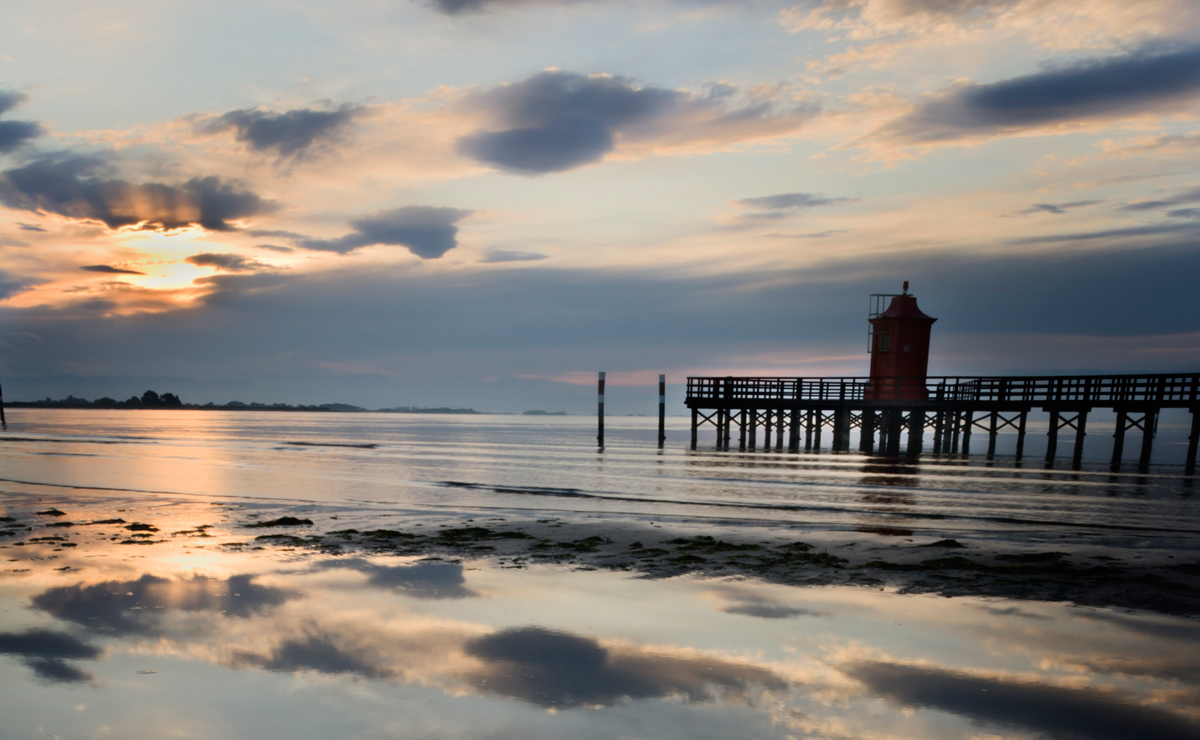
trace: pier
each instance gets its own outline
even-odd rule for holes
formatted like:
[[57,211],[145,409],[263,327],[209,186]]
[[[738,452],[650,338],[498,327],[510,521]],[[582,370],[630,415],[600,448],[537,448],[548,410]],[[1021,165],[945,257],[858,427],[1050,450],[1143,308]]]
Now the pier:
[[859,429],[859,450],[895,456],[922,454],[928,436],[933,454],[970,454],[975,437],[984,436],[988,457],[995,456],[997,436],[1005,428],[1017,431],[1016,460],[1023,459],[1028,417],[1034,410],[1048,414],[1047,468],[1055,465],[1060,430],[1073,430],[1072,469],[1080,469],[1090,413],[1100,408],[1116,412],[1111,470],[1119,473],[1128,433],[1132,431],[1140,445],[1138,472],[1148,471],[1159,417],[1164,409],[1181,408],[1191,411],[1191,427],[1185,462],[1185,474],[1194,475],[1200,428],[1200,373],[1178,374],[973,377],[894,376],[890,377],[688,377],[686,404],[691,412],[691,450],[697,447],[698,429],[708,423],[717,431],[716,449],[798,451],[820,449],[823,433],[830,433],[833,451],[849,451],[852,429]]

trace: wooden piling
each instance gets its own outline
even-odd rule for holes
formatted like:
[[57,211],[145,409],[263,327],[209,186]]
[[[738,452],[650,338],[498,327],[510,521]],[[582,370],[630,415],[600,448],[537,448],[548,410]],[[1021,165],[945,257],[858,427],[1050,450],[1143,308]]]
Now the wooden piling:
[[815,414],[815,424],[813,444],[813,452],[819,452],[821,448],[821,440],[824,423],[824,415],[822,411],[818,409]]
[[1190,435],[1188,439],[1188,446],[1185,461],[1185,475],[1194,475],[1195,471],[1197,455],[1198,442],[1200,442],[1200,407],[1194,407],[1190,409],[1191,415],[1191,426]]
[[776,452],[783,452],[784,442],[785,420],[785,411],[781,409],[776,412]]
[[952,420],[952,436],[950,453],[955,455],[959,454],[960,446],[961,423],[960,412],[956,410],[949,413]]
[[747,435],[747,410],[743,408],[740,412],[739,435],[739,451],[743,452],[746,451]]
[[943,440],[945,416],[945,411],[938,410],[934,412],[934,429],[933,454],[941,454],[943,451]]
[[900,450],[900,444],[903,415],[901,410],[893,408],[885,411],[886,443],[886,454],[894,457],[899,456]]
[[788,452],[795,453],[799,451],[799,411],[793,408],[790,413],[788,441]]
[[1128,427],[1127,412],[1123,409],[1117,411],[1117,415],[1116,424],[1114,432],[1114,443],[1112,453],[1110,460],[1110,472],[1116,473],[1120,471],[1124,449],[1125,433]]
[[666,407],[665,396],[665,374],[659,374],[659,404],[658,427],[658,446],[660,449],[664,447],[666,438],[665,431],[665,411]]
[[864,409],[861,414],[860,435],[860,451],[866,453],[870,453],[874,452],[875,440],[876,414],[873,410],[868,409]]
[[813,425],[814,409],[809,409],[806,413],[805,438],[805,451],[811,451],[812,447],[814,431]]
[[1050,413],[1047,449],[1045,459],[1046,467],[1053,468],[1057,450],[1058,433],[1060,425],[1060,416],[1058,410],[1052,410]]
[[848,450],[849,422],[849,410],[843,406],[839,406],[834,412],[834,418],[833,441],[832,447],[834,451],[844,451]]
[[597,440],[600,447],[604,447],[604,422],[605,400],[605,372],[599,372],[598,385],[598,431]]
[[1155,408],[1154,410],[1147,410],[1143,418],[1143,431],[1142,444],[1138,472],[1143,473],[1148,472],[1149,466],[1151,460],[1153,443],[1156,432],[1158,417],[1158,412]]
[[697,449],[698,433],[698,410],[693,407],[691,414],[691,429],[690,448],[693,452]]
[[1018,463],[1022,460],[1023,456],[1027,425],[1027,419],[1028,411],[1022,410],[1019,415],[1018,434],[1015,455],[1015,459]]
[[973,416],[974,412],[970,410],[965,412],[965,416],[963,424],[962,453],[965,456],[970,454],[970,444],[974,423]]
[[908,439],[906,451],[906,455],[912,457],[920,456],[923,446],[923,437],[925,422],[925,411],[914,410],[909,413],[908,426]]
[[0,426],[5,430],[7,429],[7,425],[5,416],[4,411],[4,407],[2,387],[0,387]]
[[1086,435],[1086,423],[1088,414],[1088,410],[1082,410],[1078,412],[1076,419],[1076,433],[1073,452],[1072,463],[1072,470],[1081,470],[1084,439]]
[[748,449],[754,451],[757,446],[757,432],[760,418],[758,409],[751,409],[749,413],[750,415],[750,424],[748,432]]
[[989,416],[989,427],[988,432],[989,434],[987,456],[988,459],[993,459],[995,455],[998,433],[998,412],[992,411]]

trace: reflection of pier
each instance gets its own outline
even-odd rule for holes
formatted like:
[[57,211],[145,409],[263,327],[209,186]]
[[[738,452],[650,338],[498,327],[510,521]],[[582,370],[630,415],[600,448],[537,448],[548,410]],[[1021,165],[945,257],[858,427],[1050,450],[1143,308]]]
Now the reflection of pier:
[[1008,427],[1017,431],[1016,459],[1022,459],[1029,413],[1038,410],[1049,414],[1047,465],[1053,465],[1060,429],[1074,430],[1073,469],[1080,468],[1089,413],[1096,409],[1112,410],[1116,415],[1111,469],[1119,470],[1128,430],[1140,432],[1139,472],[1147,471],[1160,412],[1169,408],[1189,408],[1192,420],[1184,473],[1194,475],[1200,428],[1200,372],[1191,374],[1024,377],[765,378],[755,377],[689,377],[686,404],[692,410],[691,447],[696,449],[698,428],[707,423],[717,427],[717,449],[797,451],[819,449],[824,429],[831,431],[833,451],[850,450],[851,429],[860,429],[860,450],[899,456],[905,434],[904,454],[915,455],[922,451],[926,432],[931,432],[934,454],[970,454],[973,434],[987,434],[987,455],[995,455],[997,434]]

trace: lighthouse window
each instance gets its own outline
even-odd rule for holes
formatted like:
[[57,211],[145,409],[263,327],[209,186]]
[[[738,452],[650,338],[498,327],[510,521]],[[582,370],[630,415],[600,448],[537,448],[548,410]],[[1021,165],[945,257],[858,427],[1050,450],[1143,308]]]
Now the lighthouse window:
[[879,350],[883,352],[890,351],[890,335],[885,334],[881,334],[879,338]]

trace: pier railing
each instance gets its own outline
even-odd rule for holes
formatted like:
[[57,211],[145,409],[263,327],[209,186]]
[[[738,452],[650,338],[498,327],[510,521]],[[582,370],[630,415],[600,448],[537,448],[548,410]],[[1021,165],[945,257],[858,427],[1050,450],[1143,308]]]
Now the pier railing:
[[1151,403],[1161,407],[1192,407],[1200,404],[1200,373],[1177,374],[966,377],[948,376],[889,379],[873,382],[867,377],[688,377],[687,401],[731,403],[750,401],[816,403],[877,401],[912,399],[914,391],[929,401],[1042,405],[1060,403],[1091,404],[1102,406],[1122,404]]

